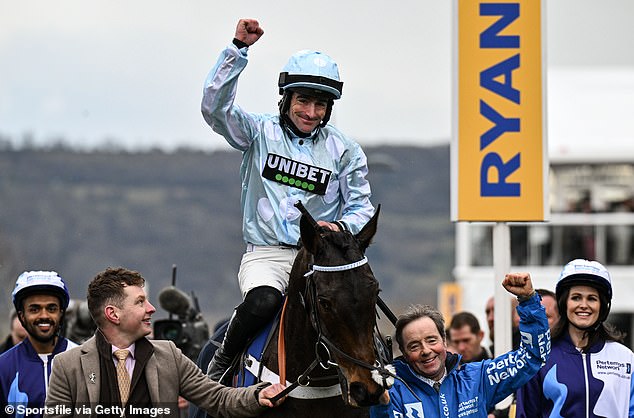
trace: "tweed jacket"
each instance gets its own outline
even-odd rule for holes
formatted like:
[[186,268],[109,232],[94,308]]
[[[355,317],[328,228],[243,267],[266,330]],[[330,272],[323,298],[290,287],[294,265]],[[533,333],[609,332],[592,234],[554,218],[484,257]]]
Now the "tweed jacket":
[[[228,388],[211,380],[170,341],[150,340],[154,351],[144,370],[153,407],[170,408],[159,415],[179,417],[177,405],[179,395],[217,417],[250,417],[258,415],[266,409],[257,402],[256,389],[262,385],[243,388]],[[103,406],[99,407],[100,381],[100,364],[95,336],[82,345],[55,357],[46,398],[45,418],[85,416],[103,417]]]

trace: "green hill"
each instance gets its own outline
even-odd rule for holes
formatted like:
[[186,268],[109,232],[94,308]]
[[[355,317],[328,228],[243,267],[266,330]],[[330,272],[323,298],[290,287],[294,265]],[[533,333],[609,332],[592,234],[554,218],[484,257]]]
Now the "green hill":
[[[168,154],[156,151],[141,153],[100,152],[84,153],[60,149],[0,151],[0,283],[6,290],[0,316],[8,312],[3,306],[10,306],[10,292],[19,273],[25,270],[54,268],[67,280],[73,298],[84,298],[87,284],[94,274],[108,266],[119,265],[139,270],[149,281],[150,297],[159,310],[154,318],[163,318],[168,315],[159,308],[157,294],[162,287],[170,284],[173,264],[178,265],[177,286],[187,292],[194,291],[209,325],[228,314],[240,300],[236,276],[243,249],[239,197],[239,153],[228,151],[210,153],[183,151]],[[378,233],[368,253],[373,270],[380,281],[384,299],[395,312],[412,303],[436,303],[436,284],[450,278],[453,265],[454,232],[449,217],[449,146],[427,148],[405,147],[367,148],[374,204],[383,204]]]

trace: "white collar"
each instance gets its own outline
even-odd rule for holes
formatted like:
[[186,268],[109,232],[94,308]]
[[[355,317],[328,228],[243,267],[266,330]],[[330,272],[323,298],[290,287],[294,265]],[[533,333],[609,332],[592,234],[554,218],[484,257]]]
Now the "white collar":
[[447,371],[445,366],[443,369],[443,374],[441,378],[437,381],[426,377],[416,373],[421,380],[429,385],[429,386],[434,387],[435,383],[437,383],[442,384],[445,379],[447,376]]

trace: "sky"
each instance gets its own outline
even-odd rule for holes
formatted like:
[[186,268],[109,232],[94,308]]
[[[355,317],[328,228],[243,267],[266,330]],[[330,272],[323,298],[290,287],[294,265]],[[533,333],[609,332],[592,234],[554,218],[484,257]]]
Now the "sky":
[[[199,113],[203,82],[221,50],[231,41],[239,17],[257,18],[266,33],[249,51],[249,66],[240,78],[236,103],[252,112],[277,112],[277,76],[290,54],[306,48],[324,51],[338,62],[344,86],[343,97],[335,106],[331,122],[363,145],[448,143],[451,134],[452,24],[452,0],[403,0],[396,2],[357,0],[302,3],[289,0],[264,1],[170,0],[0,0],[0,137],[18,143],[27,138],[35,144],[49,144],[63,139],[67,144],[88,149],[106,141],[128,149],[159,147],[168,150],[183,146],[212,150],[228,148],[223,139],[211,131]],[[622,82],[634,87],[634,2],[630,0],[545,0],[546,24],[546,59],[548,71],[566,69],[586,71],[598,68],[619,70]],[[559,76],[572,90],[583,91],[584,78],[571,83],[571,77]],[[634,98],[623,98],[629,106]],[[568,106],[556,105],[552,111]]]

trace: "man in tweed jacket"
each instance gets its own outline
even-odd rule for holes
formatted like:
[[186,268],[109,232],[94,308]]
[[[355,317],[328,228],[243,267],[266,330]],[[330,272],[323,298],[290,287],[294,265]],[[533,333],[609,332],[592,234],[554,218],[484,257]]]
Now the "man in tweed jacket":
[[[282,385],[259,384],[246,388],[229,388],[212,381],[170,341],[153,341],[145,338],[152,331],[150,319],[155,310],[146,297],[144,289],[145,280],[138,272],[119,268],[109,268],[97,275],[91,282],[88,289],[88,304],[90,312],[98,327],[96,335],[82,345],[55,358],[46,400],[45,417],[70,416],[119,416],[122,412],[129,416],[178,416],[177,400],[180,395],[217,417],[249,417],[257,415],[273,405],[269,400],[283,389]],[[126,349],[131,353],[124,362],[130,377],[130,387],[127,402],[122,402],[117,381],[116,358],[112,355],[117,349]]]

